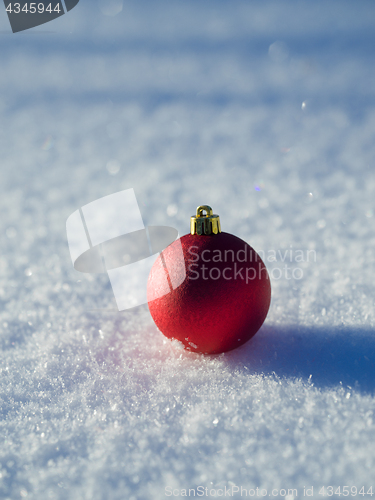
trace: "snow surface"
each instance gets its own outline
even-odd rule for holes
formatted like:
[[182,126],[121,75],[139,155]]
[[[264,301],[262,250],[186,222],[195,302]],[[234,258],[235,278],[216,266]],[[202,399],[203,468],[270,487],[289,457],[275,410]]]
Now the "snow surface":
[[[374,487],[375,448],[374,443],[375,342],[374,329],[375,57],[374,2],[273,1],[127,1],[120,3],[81,1],[73,11],[46,25],[13,36],[3,9],[0,19],[1,240],[0,261],[1,396],[0,499],[162,500],[173,487],[176,494],[202,485],[212,497],[221,487],[233,488],[286,489],[273,497],[291,500],[313,485],[316,499],[321,486]],[[158,332],[145,305],[119,314],[107,277],[82,274],[72,268],[65,232],[66,220],[78,207],[128,187],[135,190],[145,225],[171,225],[184,235],[197,205],[209,203],[221,217],[223,229],[242,237],[263,255],[272,275],[273,296],[269,316],[259,333],[244,347],[221,356],[201,356],[179,350]]]

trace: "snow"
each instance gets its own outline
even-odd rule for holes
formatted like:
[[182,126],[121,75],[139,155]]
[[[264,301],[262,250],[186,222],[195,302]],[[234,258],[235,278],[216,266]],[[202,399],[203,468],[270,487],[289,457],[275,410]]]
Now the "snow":
[[[321,2],[123,1],[91,3],[82,1],[70,13],[48,24],[13,36],[4,10],[0,22],[2,42],[0,84],[1,217],[0,280],[1,401],[0,498],[124,500],[164,499],[201,486],[212,496],[220,490],[241,499],[237,488],[267,490],[267,496],[291,500],[313,486],[316,499],[322,486],[373,487],[375,359],[373,289],[374,277],[375,106],[374,3]],[[189,231],[189,220],[198,205],[209,203],[220,216],[223,230],[243,238],[262,255],[272,276],[272,305],[265,324],[249,344],[221,356],[203,356],[183,351],[159,334],[145,305],[118,313],[108,276],[84,274],[73,270],[65,230],[66,219],[79,208],[105,196],[133,187],[145,225],[173,225],[181,235]]]

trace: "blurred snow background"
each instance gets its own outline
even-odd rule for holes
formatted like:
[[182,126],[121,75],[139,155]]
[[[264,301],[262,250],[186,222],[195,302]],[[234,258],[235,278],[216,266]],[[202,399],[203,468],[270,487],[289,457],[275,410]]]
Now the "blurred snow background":
[[[374,432],[375,347],[374,326],[375,63],[374,2],[244,1],[81,1],[73,11],[51,23],[13,36],[4,9],[0,16],[1,60],[0,84],[1,248],[0,252],[1,348],[0,497],[6,499],[165,499],[165,488],[226,487],[280,489],[312,487],[317,499],[320,486],[371,486],[375,461]],[[118,314],[107,277],[80,274],[71,267],[64,222],[75,209],[98,198],[130,187],[135,189],[145,225],[173,225],[184,235],[197,205],[208,202],[221,217],[223,229],[241,237],[264,255],[273,277],[273,300],[267,321],[255,338],[238,350],[219,356],[204,357],[180,351],[158,332],[145,306]],[[274,250],[278,261],[266,259]],[[297,249],[305,260],[296,263]]]

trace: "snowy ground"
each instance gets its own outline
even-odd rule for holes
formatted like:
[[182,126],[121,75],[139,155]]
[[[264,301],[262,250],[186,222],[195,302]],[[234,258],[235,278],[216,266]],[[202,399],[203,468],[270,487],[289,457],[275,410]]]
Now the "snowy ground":
[[[373,487],[375,404],[374,268],[375,120],[375,5],[370,1],[354,2],[126,1],[120,14],[107,16],[113,5],[82,0],[68,15],[34,30],[13,35],[3,9],[0,19],[0,82],[1,234],[0,265],[1,394],[0,499],[158,500],[202,485],[210,495],[260,488],[275,498],[301,498],[313,486],[316,499],[322,486]],[[78,207],[127,187],[135,189],[145,225],[172,225],[185,235],[196,206],[208,202],[221,217],[223,229],[242,237],[263,255],[272,275],[273,297],[267,322],[248,344],[225,355],[206,357],[180,351],[158,332],[145,305],[119,314],[107,277],[80,274],[72,268],[66,238],[65,221]]]

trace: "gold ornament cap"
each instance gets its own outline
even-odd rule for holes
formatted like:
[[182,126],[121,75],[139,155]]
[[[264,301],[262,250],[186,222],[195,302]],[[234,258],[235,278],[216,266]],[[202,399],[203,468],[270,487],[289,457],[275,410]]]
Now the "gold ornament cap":
[[[204,205],[197,207],[196,215],[191,217],[190,232],[193,236],[194,234],[201,235],[208,235],[221,233],[220,217],[216,214],[213,214],[213,211],[211,207],[207,205]],[[206,211],[206,215],[202,214]]]

